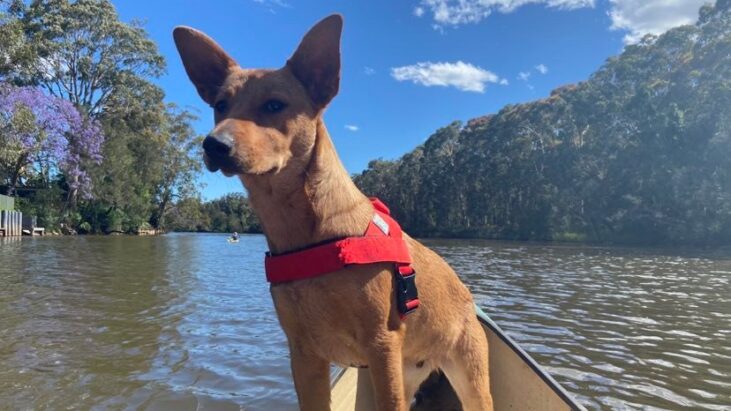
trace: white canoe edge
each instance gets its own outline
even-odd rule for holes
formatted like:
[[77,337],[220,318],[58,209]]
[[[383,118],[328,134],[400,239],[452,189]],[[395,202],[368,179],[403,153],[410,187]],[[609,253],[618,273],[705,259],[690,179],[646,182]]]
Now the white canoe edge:
[[[491,381],[491,389],[495,410],[539,410],[543,411],[574,410],[586,410],[583,406],[576,402],[563,388],[480,309],[476,306],[476,313],[488,338]],[[363,411],[376,409],[368,369],[346,368],[338,370],[332,381],[331,387],[332,411]]]

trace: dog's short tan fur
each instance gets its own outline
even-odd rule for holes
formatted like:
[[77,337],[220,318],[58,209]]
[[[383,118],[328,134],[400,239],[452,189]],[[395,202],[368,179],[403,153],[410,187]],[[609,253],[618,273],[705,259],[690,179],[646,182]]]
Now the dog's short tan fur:
[[[271,252],[282,253],[331,239],[362,235],[374,212],[369,201],[354,185],[340,161],[322,119],[324,110],[339,88],[341,16],[333,15],[321,21],[307,33],[297,50],[284,67],[277,70],[243,70],[212,40],[196,30],[180,27],[175,29],[174,38],[187,72],[202,98],[216,109],[215,126],[210,135],[232,142],[234,148],[224,156],[203,155],[210,171],[220,170],[227,175],[238,175],[249,193],[251,205],[261,221]],[[471,295],[450,267],[437,254],[406,235],[416,273],[421,306],[402,322],[394,303],[392,264],[357,265],[319,278],[272,286],[271,292],[280,322],[288,338],[293,376],[301,410],[329,410],[329,364],[368,365],[373,381],[379,410],[405,410],[419,385],[433,369],[442,368],[458,394],[466,411],[493,409],[489,386],[486,338],[475,316]]]

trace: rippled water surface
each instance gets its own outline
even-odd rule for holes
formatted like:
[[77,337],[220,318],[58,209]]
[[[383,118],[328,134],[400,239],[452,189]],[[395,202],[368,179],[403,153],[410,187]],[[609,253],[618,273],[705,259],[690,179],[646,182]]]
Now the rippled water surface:
[[[176,234],[153,238],[101,237],[29,238],[0,241],[0,409],[14,409],[281,410],[295,410],[285,339],[277,324],[264,276],[262,256],[267,246],[262,236],[243,236],[239,244],[228,244],[222,235]],[[605,248],[470,241],[426,241],[452,264],[472,290],[478,303],[589,409],[731,409],[731,254],[721,251]]]

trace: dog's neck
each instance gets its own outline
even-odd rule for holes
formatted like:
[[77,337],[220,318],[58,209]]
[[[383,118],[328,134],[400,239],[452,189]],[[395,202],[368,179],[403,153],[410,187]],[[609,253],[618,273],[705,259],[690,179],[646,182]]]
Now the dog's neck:
[[373,209],[369,201],[354,184],[338,157],[323,121],[319,119],[317,126],[317,135],[309,163],[304,169],[293,173],[285,169],[276,174],[261,176],[242,176],[242,180],[249,193],[252,208],[260,220],[271,252],[277,254],[299,249],[315,244],[338,238],[362,235],[373,215]]

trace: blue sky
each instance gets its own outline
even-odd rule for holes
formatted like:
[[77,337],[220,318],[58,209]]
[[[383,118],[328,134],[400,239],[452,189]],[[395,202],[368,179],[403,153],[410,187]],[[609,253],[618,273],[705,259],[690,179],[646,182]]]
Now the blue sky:
[[[225,48],[243,67],[280,68],[294,50],[305,32],[318,20],[334,12],[342,13],[345,20],[342,44],[342,78],[339,96],[332,102],[324,117],[343,163],[351,173],[361,172],[373,158],[394,159],[413,149],[437,129],[457,120],[463,121],[497,111],[505,105],[535,100],[548,95],[556,87],[585,79],[609,57],[620,53],[623,47],[647,33],[658,34],[673,26],[695,22],[702,0],[383,0],[337,1],[255,0],[182,1],[122,0],[114,2],[123,21],[140,18],[168,63],[167,74],[156,82],[165,90],[167,100],[197,111],[200,118],[195,130],[204,135],[212,125],[212,111],[201,101],[187,78],[172,41],[171,31],[177,25],[188,25],[204,31]],[[213,199],[227,193],[243,191],[240,180],[206,172],[201,177],[204,199]]]

